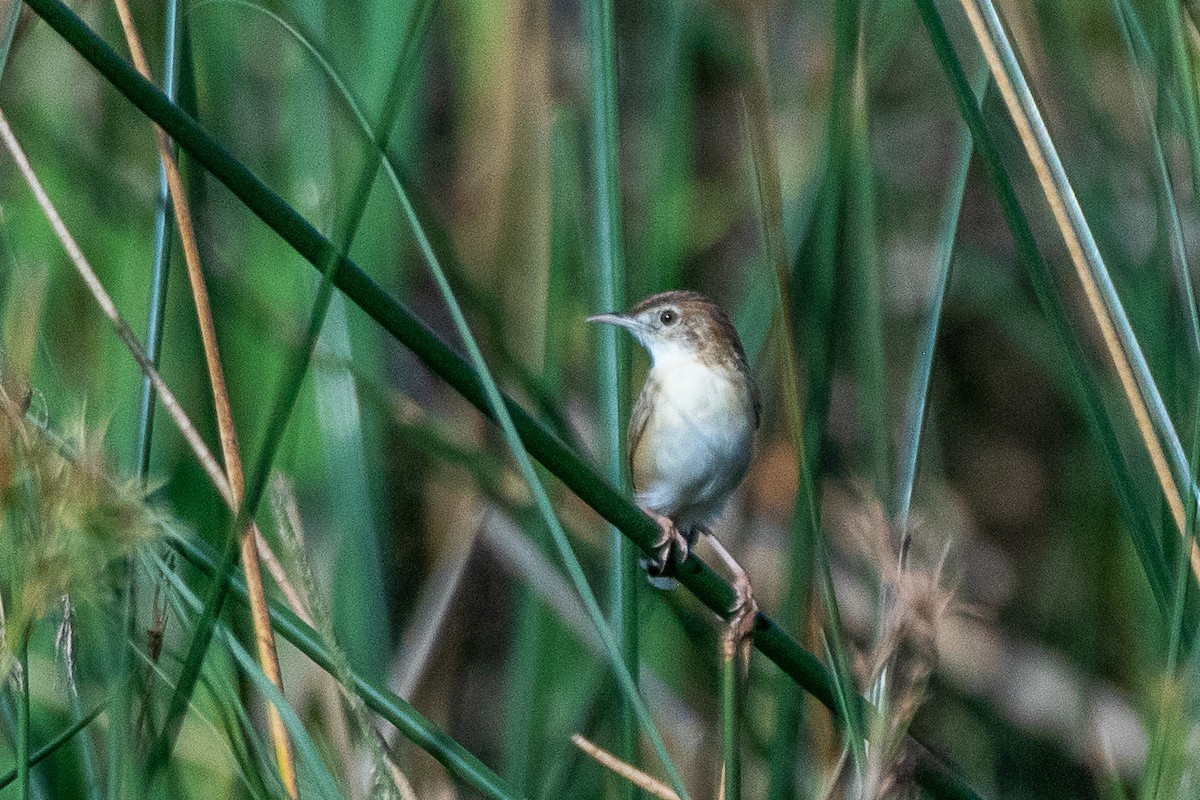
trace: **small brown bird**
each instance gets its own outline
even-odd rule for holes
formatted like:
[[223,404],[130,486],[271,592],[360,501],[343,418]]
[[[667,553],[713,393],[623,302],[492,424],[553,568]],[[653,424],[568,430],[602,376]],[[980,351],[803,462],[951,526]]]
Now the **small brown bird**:
[[761,405],[740,338],[723,309],[694,291],[670,291],[647,297],[627,312],[596,315],[587,319],[627,328],[649,352],[652,364],[631,416],[628,431],[629,465],[638,504],[659,524],[663,535],[656,544],[658,559],[650,564],[651,576],[662,574],[675,547],[684,560],[701,532],[710,534],[711,545],[733,573],[737,595],[731,629],[739,640],[751,630],[756,609],[746,572],[711,533],[710,527],[746,474],[753,455],[755,432],[759,425]]

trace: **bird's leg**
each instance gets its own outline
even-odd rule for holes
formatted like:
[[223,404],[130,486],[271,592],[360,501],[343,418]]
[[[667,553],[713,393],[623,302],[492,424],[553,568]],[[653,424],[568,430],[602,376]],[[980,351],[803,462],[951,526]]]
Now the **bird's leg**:
[[660,538],[654,542],[652,546],[657,552],[657,558],[648,564],[652,575],[662,575],[670,560],[672,549],[676,549],[680,560],[686,560],[689,554],[690,546],[686,538],[678,529],[672,520],[649,509],[643,507],[643,511],[657,523],[661,532]]
[[734,653],[740,651],[744,668],[749,656],[749,647],[758,609],[747,573],[715,536],[706,530],[709,535],[709,541],[714,550],[729,569],[733,577],[733,587],[736,596],[734,603],[730,609],[732,615],[728,623],[724,645],[726,658],[732,658]]

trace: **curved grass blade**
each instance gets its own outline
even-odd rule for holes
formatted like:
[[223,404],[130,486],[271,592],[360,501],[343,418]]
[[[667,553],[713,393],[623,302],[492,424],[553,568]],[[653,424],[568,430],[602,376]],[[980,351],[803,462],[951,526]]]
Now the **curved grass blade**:
[[[432,756],[462,782],[496,800],[517,800],[520,796],[509,788],[505,782],[451,737],[438,729],[410,705],[390,692],[367,682],[352,672],[352,685],[347,688],[359,695],[368,707],[395,726],[405,737]],[[337,665],[322,643],[318,633],[275,600],[270,600],[270,608],[274,626],[279,632],[325,672],[336,677]],[[207,575],[216,578],[218,563],[209,547],[193,537],[176,534],[168,538],[169,544],[194,566]],[[235,576],[225,579],[234,593],[244,603],[246,596],[244,582]]]
[[[1180,537],[1187,541],[1187,506],[1194,506],[1200,496],[1186,455],[1093,236],[1006,33],[991,0],[961,0],[976,39],[982,49],[1068,249],[1093,316],[1100,329]],[[1191,548],[1192,571],[1200,578],[1200,549]]]
[[[347,255],[359,226],[377,171],[376,158],[372,152],[367,154],[349,204],[336,229],[334,241],[342,243],[339,247],[326,240],[327,248],[317,262],[321,276],[302,344],[285,366],[264,437],[264,444],[227,538],[218,575],[225,576],[234,569],[238,559],[238,544],[245,530],[253,521],[265,489],[272,465],[297,399],[332,297],[334,274]],[[211,585],[161,731],[152,748],[148,764],[151,774],[165,762],[177,737],[208,647],[211,641],[214,624],[226,597],[228,583],[218,579]],[[425,29],[431,3],[426,0],[411,18],[408,33],[387,93],[379,144],[380,150],[385,150],[398,111],[416,64],[417,33]]]
[[[29,0],[29,6],[136,106],[169,131],[174,139],[311,264],[322,265],[331,255],[339,260],[332,282],[432,370],[483,413],[492,417],[480,380],[466,361],[427,327],[419,318],[380,288],[356,263],[338,253],[332,244],[214,140],[198,124],[128,66],[59,0]],[[601,516],[618,527],[647,553],[658,535],[658,526],[613,487],[575,452],[508,397],[504,402],[529,452]],[[831,710],[835,707],[831,680],[823,664],[762,612],[756,618],[754,646]],[[677,568],[677,577],[703,604],[725,617],[735,598],[732,588],[694,555]],[[941,774],[938,797],[976,797],[974,793],[927,754],[923,774]]]
[[[52,740],[32,754],[27,760],[27,768],[31,768],[58,750],[92,722],[105,710],[107,703],[100,703],[94,707],[86,714],[81,716],[71,725],[64,729]],[[14,768],[0,778],[0,791],[18,780],[18,769]]]
[[686,789],[646,706],[639,695],[635,678],[624,660],[625,650],[606,620],[546,492],[514,423],[513,418],[489,370],[417,215],[409,197],[397,183],[401,202],[422,254],[449,309],[454,325],[468,352],[475,374],[482,384],[485,402],[493,418],[499,424],[544,522],[548,526],[553,540],[570,578],[599,634],[626,700],[633,708],[638,722],[657,754],[673,788],[682,800],[688,800]]
[[1171,579],[1155,527],[1140,499],[1100,393],[1098,380],[1078,339],[1073,333],[1065,312],[1066,304],[1057,291],[1017,197],[996,143],[985,122],[939,13],[931,0],[914,0],[951,87],[960,112],[971,132],[975,147],[986,170],[1042,311],[1056,333],[1058,341],[1070,355],[1068,360],[1073,388],[1094,439],[1104,455],[1118,503],[1156,603],[1164,617],[1168,616],[1172,598]]
[[[596,625],[618,673],[618,682],[633,708],[633,721],[641,725],[663,764],[677,793],[684,799],[688,797],[663,741],[637,691],[633,671],[629,666],[629,642],[620,643],[612,636],[575,555],[515,429],[504,405],[501,396],[476,343],[410,196],[386,152],[386,143],[377,140],[359,106],[330,67],[329,74],[383,158],[383,165],[399,198],[422,253],[449,308],[454,323],[467,348],[478,374],[482,377],[494,417],[499,420],[509,445],[534,496],[536,505],[551,533],[572,579]],[[623,604],[622,621],[628,612],[630,624],[636,624],[636,604]],[[630,566],[628,580],[622,579],[619,585],[632,584],[636,574]],[[627,557],[630,562],[636,557],[632,549]],[[239,2],[243,0],[221,0],[225,2]],[[288,26],[295,36],[300,34]],[[617,447],[620,452],[620,440],[618,436]]]
[[[935,349],[940,326],[940,319],[950,275],[954,244],[964,197],[971,157],[974,150],[969,131],[964,130],[958,156],[951,174],[950,186],[944,206],[937,248],[929,274],[928,307],[918,339],[918,350],[910,386],[905,423],[901,439],[895,507],[895,524],[902,537],[900,551],[903,559],[921,435],[924,425]],[[982,99],[982,90],[975,93],[977,101]]]
[[[344,102],[369,142],[380,152],[381,164],[396,174],[391,179],[403,185],[411,198],[424,227],[428,231],[433,248],[449,275],[460,297],[468,301],[472,311],[483,316],[494,331],[502,328],[498,306],[487,298],[466,279],[465,271],[452,249],[451,238],[432,216],[429,203],[402,164],[379,148],[379,144],[373,137],[373,129],[358,101],[338,72],[304,33],[277,13],[251,0],[200,0],[189,7],[189,13],[222,5],[239,7],[261,14],[279,26],[306,50],[336,89],[336,96]],[[576,446],[580,446],[573,430],[561,412],[544,384],[535,377],[524,364],[509,351],[502,337],[498,337],[495,346],[505,365],[561,439]],[[428,33],[429,15],[428,9],[420,19],[416,35],[423,37]]]
[[[305,727],[292,707],[250,654],[224,624],[217,622],[217,629],[226,647],[241,669],[270,704],[277,708],[295,749],[299,762],[307,766],[309,776],[322,796],[335,799],[343,796],[325,765]],[[180,605],[179,614],[183,619],[189,609],[193,614],[201,610],[200,600],[187,586],[175,570],[171,569],[160,557],[154,557],[159,573],[169,582]]]

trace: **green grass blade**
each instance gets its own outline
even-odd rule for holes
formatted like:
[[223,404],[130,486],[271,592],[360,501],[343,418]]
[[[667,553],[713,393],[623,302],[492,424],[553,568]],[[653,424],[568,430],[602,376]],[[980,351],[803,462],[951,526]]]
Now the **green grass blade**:
[[[1200,358],[1200,322],[1194,290],[1192,286],[1182,223],[1160,129],[1157,123],[1153,103],[1143,82],[1131,75],[1139,110],[1148,127],[1154,151],[1155,170],[1162,196],[1162,204],[1168,220],[1167,232],[1172,262],[1180,292],[1185,301],[1194,357]],[[1181,62],[1179,53],[1173,53],[1173,61],[1177,76],[1183,89],[1185,126],[1192,156],[1189,160],[1192,167],[1194,185],[1200,185],[1200,120],[1194,88],[1191,84],[1185,51]],[[1131,62],[1150,69],[1144,62],[1148,56],[1139,57],[1139,50],[1135,42],[1145,37],[1139,30],[1135,41],[1134,26],[1140,28],[1135,11],[1128,0],[1113,0],[1114,9]],[[1182,36],[1182,32],[1172,30],[1172,36]]]
[[[353,683],[349,688],[361,697],[368,707],[392,724],[409,740],[432,756],[462,782],[495,800],[516,800],[520,797],[498,776],[451,737],[438,729],[410,705],[390,692],[353,675]],[[337,675],[337,665],[322,643],[320,635],[276,601],[270,600],[270,608],[273,625],[278,632],[328,674]],[[210,548],[195,538],[188,536],[173,536],[167,542],[202,573],[216,577],[217,562]],[[234,594],[244,603],[246,596],[245,585],[239,577],[225,579]]]
[[[1200,331],[1182,224],[1153,102],[1136,68],[1155,73],[1154,59],[1135,11],[1127,0],[1111,0],[1131,65],[1131,81],[1140,114],[1148,128],[1153,148],[1155,173],[1159,186],[1160,200],[1167,223],[1167,234],[1172,266],[1180,294],[1184,301],[1191,335],[1190,341],[1193,358],[1200,357]],[[1177,554],[1176,584],[1170,619],[1166,669],[1166,685],[1160,689],[1159,712],[1154,722],[1150,747],[1143,771],[1141,796],[1159,798],[1170,758],[1170,741],[1178,735],[1178,710],[1169,706],[1175,699],[1171,682],[1177,674],[1184,631],[1184,594],[1187,586],[1189,541]],[[1183,36],[1181,11],[1177,4],[1164,3],[1163,14],[1174,76],[1182,97],[1184,129],[1191,156],[1189,160],[1194,187],[1200,179],[1200,125],[1191,69]],[[1186,507],[1188,539],[1195,541],[1196,507],[1189,503]],[[1193,431],[1191,469],[1195,475],[1200,437]],[[1194,425],[1200,425],[1200,411],[1193,411]],[[1160,85],[1167,85],[1160,75]],[[1199,395],[1193,402],[1200,403]]]
[[[100,791],[99,774],[96,768],[96,755],[92,740],[87,733],[79,738],[81,779],[84,795],[91,800],[97,800],[101,796]],[[60,664],[60,677],[66,688],[68,710],[73,723],[78,722],[84,715],[78,688],[78,678],[74,661],[63,658]],[[63,632],[66,637],[75,637],[75,630]],[[73,649],[78,645],[75,641],[65,646]]]
[[[1160,4],[1170,51],[1170,63],[1177,83],[1184,121],[1184,129],[1190,157],[1188,161],[1194,186],[1200,186],[1200,112],[1197,101],[1194,66],[1189,57],[1183,29],[1182,3],[1164,0]],[[1124,9],[1116,8],[1117,15],[1122,25],[1122,33],[1129,42],[1128,23],[1134,13],[1128,2],[1123,2]],[[1142,116],[1153,124],[1154,117],[1152,110],[1143,108]],[[1156,149],[1160,149],[1156,126],[1154,132]]]
[[493,419],[499,424],[544,522],[548,526],[553,540],[570,578],[597,630],[608,654],[625,699],[633,708],[638,722],[657,754],[672,786],[682,800],[688,800],[687,791],[646,706],[640,697],[634,677],[624,660],[625,652],[605,617],[588,583],[582,567],[556,514],[513,420],[513,416],[488,369],[482,354],[435,254],[408,195],[396,184],[404,210],[425,260],[450,311],[453,323],[467,350],[474,373],[482,384],[484,399]]
[[1169,612],[1172,595],[1171,578],[1155,527],[1139,497],[1135,482],[1129,472],[1108,412],[1103,403],[1098,381],[1077,338],[1073,333],[1066,315],[1066,304],[1057,291],[1017,197],[1010,177],[1002,161],[998,147],[984,120],[940,15],[931,0],[915,0],[940,62],[952,88],[960,112],[970,129],[975,147],[986,170],[1042,311],[1055,332],[1060,345],[1068,351],[1073,388],[1093,437],[1104,456],[1117,500],[1156,602],[1164,618]]
[[[172,240],[172,210],[165,164],[159,160],[157,202],[154,220],[154,232],[146,342],[146,357],[155,367],[159,366],[165,317]],[[132,728],[135,672],[131,668],[129,651],[125,648],[117,648],[117,675],[129,688],[115,701],[115,711],[108,727],[108,791],[111,798],[118,796],[125,771],[123,762]],[[138,406],[136,458],[137,473],[144,486],[148,481],[152,448],[156,393],[149,377],[143,376]],[[163,84],[167,99],[175,102],[177,91],[178,0],[167,0],[165,15]],[[137,637],[137,570],[134,560],[127,562],[127,579],[125,593],[125,636]]]
[[[172,207],[167,184],[166,166],[159,161],[157,201],[154,222],[153,256],[151,274],[149,313],[145,341],[147,357],[153,365],[158,366],[162,343],[172,240]],[[145,481],[149,471],[155,403],[155,391],[149,378],[144,377],[142,381],[137,430],[137,466],[140,477]],[[176,99],[177,89],[176,72],[178,0],[168,0],[166,7],[164,43],[165,47],[163,78],[164,94],[173,103]]]
[[[29,5],[134,104],[163,127],[197,160],[310,263],[322,265],[330,255],[338,259],[338,249],[211,138],[197,123],[144,80],[58,0],[30,0]],[[471,367],[410,311],[385,292],[349,258],[340,257],[332,281],[397,340],[413,351],[422,362],[486,415],[492,415],[479,378]],[[567,485],[584,502],[615,525],[647,553],[658,534],[657,526],[572,450],[513,401],[506,399],[507,409],[530,454]],[[829,708],[835,707],[830,677],[822,664],[763,613],[756,618],[755,646]],[[734,599],[733,589],[695,556],[678,566],[677,577],[705,606],[726,617]],[[955,778],[946,779],[966,794],[938,796],[974,796]]]
[[[277,395],[270,414],[262,452],[258,458],[241,505],[228,531],[218,575],[231,575],[237,563],[240,537],[252,520],[263,495],[274,459],[297,399],[332,297],[331,275],[338,262],[335,255],[322,265],[322,278],[315,297],[301,347],[294,352],[285,367],[281,381],[282,387]],[[213,581],[206,597],[201,616],[197,623],[175,690],[171,697],[163,727],[152,746],[148,760],[149,774],[154,775],[166,762],[180,731],[187,710],[228,591],[226,581]],[[361,199],[356,205],[360,213],[367,192],[360,190]]]
[[738,665],[741,657],[735,653],[731,653],[722,659],[720,687],[720,697],[722,741],[724,800],[741,800],[741,780],[739,694]]
[[[333,295],[333,275],[344,260],[356,235],[378,168],[375,152],[367,151],[353,192],[335,232],[336,246],[326,240],[328,247],[317,263],[321,276],[302,343],[285,365],[264,437],[264,444],[246,487],[246,491],[228,534],[218,574],[223,577],[231,573],[237,561],[239,539],[254,517],[266,487],[272,466],[297,400]],[[228,591],[225,580],[216,580],[211,586],[167,711],[167,717],[151,751],[149,766],[152,774],[164,763],[177,737],[219,615]],[[415,68],[417,49],[410,34],[400,54],[398,68],[388,89],[377,143],[379,150],[385,151],[407,85]],[[428,12],[428,4],[423,4],[414,15],[408,32],[422,30],[422,20]]]
[[[87,714],[81,716],[72,724],[64,729],[48,743],[40,748],[30,756],[27,762],[27,767],[31,768],[58,750],[92,722],[106,709],[106,703],[101,703],[92,708]],[[0,791],[17,781],[19,777],[18,769],[14,768],[0,778]]]
[[[233,655],[242,672],[279,712],[295,747],[298,763],[306,766],[309,779],[314,783],[319,795],[336,800],[343,796],[325,765],[305,727],[292,707],[262,671],[255,659],[237,640],[231,631],[218,621],[217,629],[228,652]],[[190,610],[193,615],[201,611],[201,601],[187,586],[175,571],[160,558],[155,558],[159,573],[171,585],[180,604],[180,617],[184,616],[185,610]],[[264,773],[271,773],[268,768]]]
[[849,116],[846,169],[844,207],[846,234],[841,243],[841,269],[845,270],[854,302],[849,327],[853,341],[851,351],[862,429],[860,448],[864,459],[864,473],[870,475],[878,497],[886,497],[889,486],[888,467],[890,436],[888,424],[883,313],[880,283],[882,268],[878,244],[875,195],[869,135],[867,74],[863,63],[866,33],[856,40],[857,57],[851,87],[852,101],[846,110]]
[[1016,101],[1031,127],[1038,153],[1045,160],[1056,197],[1064,206],[1069,225],[1081,248],[1088,273],[1095,284],[1134,374],[1141,399],[1145,404],[1156,434],[1166,449],[1166,455],[1173,477],[1181,486],[1179,500],[1186,506],[1195,504],[1200,494],[1191,473],[1190,464],[1158,388],[1107,268],[1041,115],[1039,108],[994,6],[990,0],[976,0],[991,44],[998,52],[1004,71],[1012,83]]
[[[1172,265],[1181,296],[1184,300],[1191,336],[1190,341],[1193,357],[1200,358],[1200,320],[1190,274],[1184,233],[1160,129],[1157,123],[1153,103],[1145,86],[1136,74],[1131,74],[1131,81],[1140,114],[1148,127],[1154,153],[1154,164],[1164,213],[1168,221],[1167,233]],[[1182,30],[1177,8],[1164,10],[1168,21],[1168,36],[1172,41],[1172,63],[1184,97],[1182,105],[1188,141],[1192,151],[1193,180],[1200,178],[1200,121],[1197,117],[1197,106],[1187,65],[1186,52],[1182,48]],[[1135,11],[1127,0],[1112,0],[1113,8],[1131,64],[1153,70],[1152,57]],[[1186,544],[1179,552],[1168,645],[1168,674],[1174,674],[1178,663],[1183,637],[1184,590],[1188,583],[1188,548]],[[1194,537],[1195,506],[1187,504],[1188,530]],[[1192,470],[1194,475],[1200,436],[1193,434]],[[1200,410],[1193,414],[1194,424],[1200,424]],[[1200,394],[1194,400],[1200,404]]]
[[[839,319],[837,284],[856,278],[855,263],[864,252],[869,257],[872,245],[865,243],[861,251],[846,229],[858,225],[858,234],[873,238],[868,187],[862,187],[862,148],[866,147],[860,95],[865,91],[862,52],[863,6],[856,0],[836,4],[834,15],[834,57],[827,137],[830,159],[812,242],[815,252],[811,264],[802,273],[799,257],[790,302],[797,337],[804,336],[792,352],[805,352],[810,362],[803,417],[799,408],[791,408],[792,434],[797,460],[799,490],[793,511],[793,531],[797,535],[796,576],[815,581],[827,615],[823,628],[835,707],[844,725],[843,735],[859,773],[865,760],[865,733],[864,706],[857,691],[844,639],[841,616],[828,559],[829,548],[821,522],[821,495],[820,452],[827,433],[835,359],[835,344],[840,323],[859,324]],[[866,395],[874,377],[860,375],[860,386]],[[802,311],[795,304],[802,294],[810,305]],[[784,367],[791,375],[799,367],[787,362]],[[778,280],[782,297],[786,289],[782,274]],[[869,330],[875,325],[868,320],[864,325]],[[868,276],[865,281],[871,285],[876,278]]]
[[[615,24],[612,0],[597,0],[591,3],[585,18],[586,37],[591,51],[591,181],[594,193],[595,257],[598,261],[597,312],[617,312],[626,308],[625,271],[618,176],[619,169]],[[599,339],[598,382],[601,428],[604,438],[604,471],[611,484],[624,488],[625,441],[623,420],[629,409],[628,344],[622,331],[606,324],[595,331]],[[622,660],[636,688],[638,681],[638,585],[641,579],[636,548],[614,527],[610,526],[609,594],[608,619],[615,632]],[[628,699],[619,705],[620,739],[617,755],[634,766],[638,763],[637,714]],[[626,781],[618,781],[620,796],[631,800],[638,792]]]
[[19,18],[22,7],[20,0],[11,0],[7,17],[3,21],[4,27],[0,33],[0,76],[2,76],[8,60],[18,25]]
[[[918,451],[925,418],[935,350],[951,267],[953,252],[972,154],[974,149],[969,132],[964,130],[958,156],[951,174],[950,188],[945,202],[937,247],[929,275],[928,306],[918,338],[917,356],[910,385],[905,424],[901,438],[895,508],[895,525],[902,533],[907,530],[916,473]],[[982,90],[975,95],[982,98]]]
[[18,632],[19,639],[16,653],[20,683],[17,701],[16,752],[16,778],[19,800],[28,800],[31,791],[30,776],[30,680],[28,650],[29,646],[29,630]]
[[[325,59],[320,59],[359,122],[367,131],[369,138],[383,157],[383,166],[392,183],[412,227],[420,249],[450,309],[453,320],[470,353],[476,369],[483,378],[493,412],[501,421],[502,428],[511,428],[511,420],[506,426],[503,418],[506,413],[499,391],[469,330],[464,316],[414,204],[394,165],[386,154],[386,142],[381,141],[371,132],[357,103]],[[589,611],[595,603],[582,571],[535,472],[523,450],[519,436],[514,429],[504,431],[534,494],[538,508],[547,524]],[[625,669],[629,672],[628,679],[619,678],[622,689],[627,692],[633,691],[631,702],[636,711],[630,718],[634,725],[641,723],[669,774],[673,774],[676,791],[686,799],[686,793],[658,732],[653,726],[649,713],[636,694],[636,682],[626,660]],[[634,567],[635,550],[629,549],[627,556],[622,555],[629,563],[625,569],[616,572],[622,576],[617,586],[627,599],[636,589]],[[620,618],[628,625],[636,625],[636,603],[622,602]],[[621,648],[626,659],[632,655],[636,669],[636,645],[627,639]],[[277,19],[307,45],[305,40],[294,29]],[[603,630],[604,626],[602,617],[596,617],[594,621]],[[615,463],[619,475],[622,458]],[[620,451],[620,436],[615,447]],[[637,746],[635,735],[631,747]],[[609,279],[613,286],[619,281]],[[615,534],[624,542],[618,530]]]
[[[806,451],[805,442],[824,434],[819,408],[827,408],[830,383],[829,330],[824,321],[829,313],[833,295],[824,290],[832,286],[823,269],[833,269],[833,259],[813,259],[813,280],[803,291],[813,290],[803,308],[807,317],[795,320],[794,338],[806,337],[813,347],[808,353],[809,367],[807,394],[808,412],[802,415],[799,440],[793,445],[798,455],[798,481],[801,488],[793,504],[782,603],[778,618],[783,629],[798,637],[804,636],[812,596],[813,554],[818,534],[815,528],[819,521],[819,509],[813,501],[816,476],[803,456]],[[771,800],[791,800],[797,796],[797,765],[803,731],[804,704],[794,682],[777,682],[775,712],[775,732],[770,747],[770,774],[767,796]],[[794,259],[796,269],[813,254],[818,206],[823,206],[829,183],[826,164],[813,178],[813,201],[802,209],[808,212],[804,219],[802,244]],[[785,275],[777,275],[774,290],[777,319],[785,319],[790,305],[784,286]],[[790,349],[784,341],[780,360],[789,375],[796,371],[786,356]],[[801,417],[799,402],[788,413]],[[802,334],[800,320],[806,320]]]

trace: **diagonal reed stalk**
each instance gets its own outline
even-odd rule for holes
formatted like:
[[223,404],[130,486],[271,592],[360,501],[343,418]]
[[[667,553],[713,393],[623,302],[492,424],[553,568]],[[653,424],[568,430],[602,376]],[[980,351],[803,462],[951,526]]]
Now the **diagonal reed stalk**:
[[[239,445],[207,290],[200,262],[199,249],[187,198],[170,139],[160,127],[155,124],[154,131],[161,164],[165,171],[175,218],[180,236],[212,391],[223,458],[233,498],[234,513],[243,500],[245,481]],[[251,617],[259,662],[274,687],[282,694],[282,677],[273,632],[270,626],[257,544],[261,536],[252,520],[250,525],[240,533],[241,559],[251,598]],[[268,725],[275,752],[279,776],[288,796],[294,800],[299,797],[293,748],[277,707],[268,702]],[[129,49],[138,72],[147,80],[151,79],[150,69],[127,0],[114,0]]]
[[[1200,547],[1189,540],[1186,505],[1195,505],[1197,492],[1183,448],[1070,183],[1006,33],[991,0],[960,0],[973,32],[1007,108],[1054,217],[1117,375],[1178,532],[1188,547],[1193,574],[1200,578]],[[1185,486],[1186,494],[1181,494],[1179,483]]]
[[678,796],[670,787],[598,746],[579,733],[571,737],[572,742],[580,750],[598,763],[624,779],[631,785],[661,800],[679,800]]
[[[141,110],[167,130],[174,139],[309,262],[320,267],[335,259],[332,282],[441,378],[486,415],[492,416],[479,374],[408,309],[384,292],[366,273],[260,181],[188,116],[128,66],[59,0],[28,0],[28,5]],[[658,526],[615,489],[580,456],[509,398],[502,398],[527,451],[605,519],[614,524],[648,554],[658,534]],[[762,612],[756,618],[754,646],[830,709],[836,708],[833,684],[825,666]],[[734,601],[734,590],[694,555],[678,567],[677,577],[702,603],[724,617]],[[970,798],[978,796],[926,751],[919,758],[918,772],[924,785],[938,798]]]

